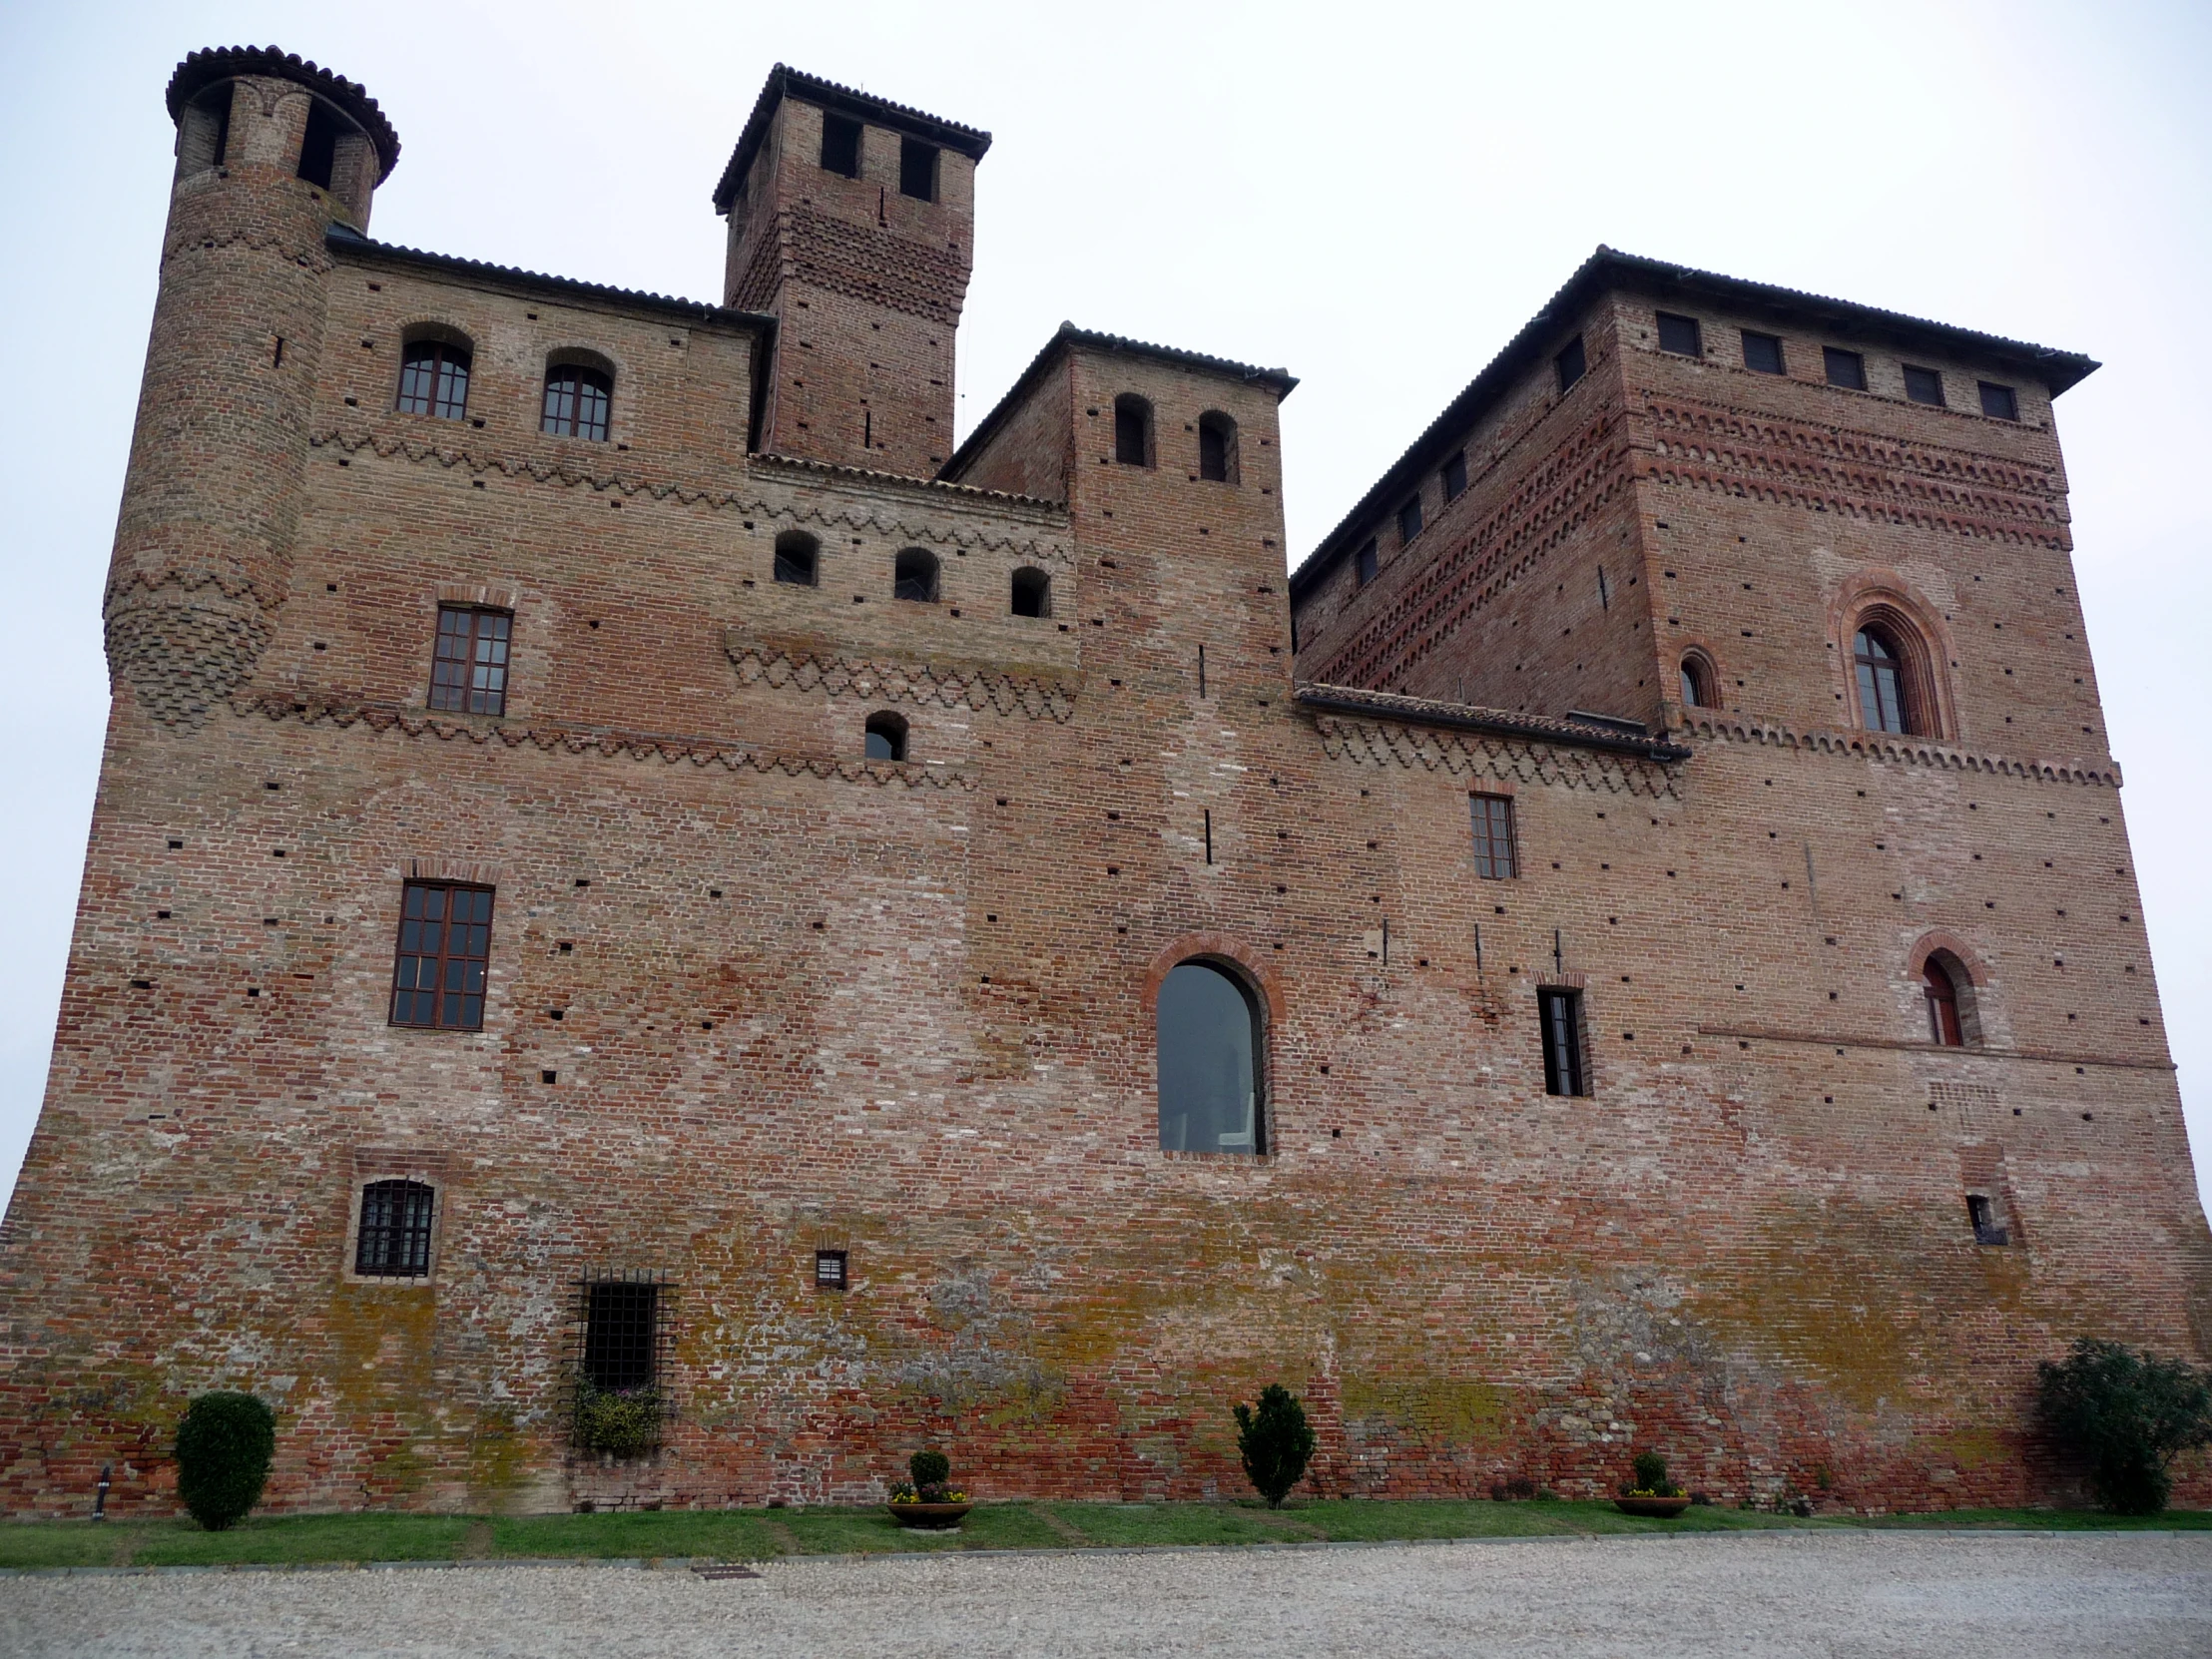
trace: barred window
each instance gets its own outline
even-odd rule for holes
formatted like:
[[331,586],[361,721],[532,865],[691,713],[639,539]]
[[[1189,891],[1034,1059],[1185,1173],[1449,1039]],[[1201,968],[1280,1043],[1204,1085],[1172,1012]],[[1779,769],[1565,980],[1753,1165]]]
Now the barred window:
[[656,1283],[627,1280],[588,1282],[585,1289],[585,1327],[582,1369],[585,1380],[596,1388],[609,1391],[653,1386],[657,1381],[660,1288]]
[[1511,878],[1517,873],[1512,817],[1512,804],[1509,798],[1480,795],[1470,797],[1475,870],[1478,876],[1486,878]]
[[402,1026],[470,1030],[481,1029],[493,895],[492,888],[449,883],[409,881],[405,885],[394,977],[391,1023]]
[[423,339],[404,347],[397,410],[459,420],[465,413],[472,354],[466,346],[439,339]]
[[429,708],[502,716],[513,618],[509,612],[479,608],[440,606]]
[[611,405],[611,376],[597,368],[576,364],[553,365],[546,377],[540,429],[549,435],[578,437],[603,442],[609,436]]
[[419,1278],[428,1275],[435,1197],[433,1187],[403,1178],[369,1183],[362,1190],[354,1272],[363,1277]]

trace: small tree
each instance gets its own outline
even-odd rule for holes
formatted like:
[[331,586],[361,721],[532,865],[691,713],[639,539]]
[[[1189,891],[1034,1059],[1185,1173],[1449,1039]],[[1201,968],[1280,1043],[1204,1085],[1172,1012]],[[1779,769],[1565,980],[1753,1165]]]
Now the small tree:
[[207,1530],[224,1530],[249,1513],[261,1497],[272,1463],[275,1444],[275,1418],[270,1406],[253,1394],[218,1390],[191,1399],[178,1431],[177,1450],[179,1496],[192,1514]]
[[1623,1488],[1623,1495],[1639,1493],[1663,1496],[1681,1496],[1679,1489],[1669,1482],[1667,1459],[1658,1452],[1648,1449],[1636,1454],[1632,1459],[1633,1485]]
[[910,1456],[908,1465],[911,1481],[919,1501],[926,1502],[948,1501],[950,1464],[947,1454],[936,1450],[919,1450]]
[[2154,1514],[2164,1510],[2171,1490],[2171,1461],[2181,1451],[2212,1442],[2212,1380],[2184,1362],[2136,1352],[2118,1343],[2078,1338],[2065,1362],[2040,1364],[2039,1414],[2056,1441],[2089,1461],[2092,1485],[2101,1506],[2122,1514]]
[[1280,1508],[1287,1495],[1303,1476],[1317,1441],[1299,1399],[1278,1383],[1264,1387],[1256,1411],[1242,1402],[1232,1407],[1239,1427],[1238,1441],[1245,1472],[1271,1508]]

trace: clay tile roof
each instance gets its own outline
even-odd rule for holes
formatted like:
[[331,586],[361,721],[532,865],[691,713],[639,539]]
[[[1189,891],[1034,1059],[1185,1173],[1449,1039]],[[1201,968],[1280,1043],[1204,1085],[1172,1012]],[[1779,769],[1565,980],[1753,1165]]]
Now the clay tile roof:
[[866,122],[916,137],[979,161],[991,146],[990,134],[778,64],[773,68],[713,195],[717,213],[728,213],[738,187],[747,175],[778,105],[788,95]]
[[1686,760],[1692,752],[1650,735],[1634,722],[1600,715],[1551,717],[1491,709],[1367,689],[1308,682],[1296,687],[1296,703],[1310,709],[1451,728],[1628,754],[1663,762]]
[[180,121],[187,106],[206,88],[237,77],[252,75],[289,80],[309,89],[346,116],[368,137],[379,158],[379,185],[395,169],[401,145],[393,127],[365,88],[294,54],[272,47],[213,48],[192,52],[177,68],[166,91],[166,104],[173,121]]

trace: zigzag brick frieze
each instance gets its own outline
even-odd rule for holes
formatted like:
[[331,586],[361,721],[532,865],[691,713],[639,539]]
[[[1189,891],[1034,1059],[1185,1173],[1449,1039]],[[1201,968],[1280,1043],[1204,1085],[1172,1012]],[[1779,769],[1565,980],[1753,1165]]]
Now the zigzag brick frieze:
[[1323,716],[1315,722],[1328,756],[1361,765],[1400,767],[1470,777],[1660,799],[1676,798],[1674,772],[1661,764],[1605,754],[1557,749],[1541,744]]
[[1067,684],[964,666],[888,663],[759,644],[732,630],[726,637],[726,652],[737,668],[740,684],[749,688],[763,683],[780,690],[794,685],[803,691],[970,710],[1065,724],[1075,713],[1076,691]]
[[2121,787],[2122,777],[2116,763],[2090,767],[2077,761],[2038,761],[1976,753],[1916,738],[1857,730],[1810,728],[1795,730],[1772,724],[1731,719],[1705,711],[1692,711],[1693,718],[1670,737],[1779,748],[1810,753],[1839,755],[1897,765],[2111,788]]
[[182,253],[241,248],[251,252],[273,252],[313,273],[326,275],[335,265],[320,247],[300,247],[274,235],[239,232],[219,237],[187,236],[173,240],[163,249],[162,264],[166,266]]

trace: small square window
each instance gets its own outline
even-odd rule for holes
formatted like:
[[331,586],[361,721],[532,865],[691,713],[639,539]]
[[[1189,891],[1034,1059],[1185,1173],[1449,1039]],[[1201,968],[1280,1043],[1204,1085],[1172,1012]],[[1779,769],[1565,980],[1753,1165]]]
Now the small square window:
[[823,138],[821,154],[822,169],[850,178],[857,178],[859,174],[862,125],[856,120],[825,112],[823,119]]
[[1397,526],[1401,546],[1408,544],[1419,534],[1423,524],[1422,505],[1417,495],[1403,503],[1397,513]]
[[1778,375],[1786,372],[1782,338],[1774,335],[1746,330],[1741,333],[1745,366],[1752,371]]
[[1828,384],[1848,389],[1865,391],[1866,382],[1863,356],[1859,353],[1827,345],[1823,351]]
[[1375,579],[1379,569],[1379,551],[1377,538],[1371,538],[1359,548],[1356,558],[1357,581],[1363,587]]
[[1698,321],[1691,317],[1662,312],[1657,314],[1657,320],[1660,349],[1664,352],[1702,357],[1701,329]]
[[2016,396],[2013,387],[1982,381],[1978,385],[1982,413],[1987,417],[2011,421],[2018,420]]
[[1903,370],[1907,394],[1910,400],[1924,404],[1942,406],[1945,402],[1941,376],[1937,370],[1906,364]]
[[847,1287],[848,1254],[844,1251],[821,1250],[815,1254],[815,1283],[818,1290],[844,1291]]
[[912,138],[902,138],[900,160],[900,189],[903,196],[924,201],[934,200],[936,192],[938,153],[937,147]]
[[1583,339],[1578,333],[1555,357],[1554,364],[1559,390],[1563,392],[1571,388],[1585,373],[1586,363]]
[[1467,484],[1466,454],[1462,450],[1452,454],[1444,463],[1440,471],[1440,478],[1445,501],[1453,500],[1463,493]]

